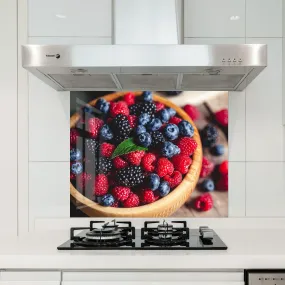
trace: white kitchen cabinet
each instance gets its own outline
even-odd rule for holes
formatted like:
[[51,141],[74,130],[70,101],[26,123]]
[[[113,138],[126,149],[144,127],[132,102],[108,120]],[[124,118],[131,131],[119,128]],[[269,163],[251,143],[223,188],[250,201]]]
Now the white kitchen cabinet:
[[243,285],[243,272],[177,272],[169,270],[170,271],[152,272],[133,271],[129,272],[63,272],[62,279],[62,284],[65,285],[98,285],[141,285],[152,284],[161,285],[166,283],[169,285],[181,284],[194,285],[206,285],[210,284],[217,285],[224,285],[228,284],[237,285]]
[[0,213],[0,223],[3,234],[17,235],[17,161],[17,77],[17,0],[0,0],[0,17],[1,21],[0,30],[0,44],[1,48],[0,61],[1,65],[0,76],[1,91],[0,95],[1,101],[0,108],[1,130],[2,138],[0,142],[1,156],[1,172],[2,182],[0,194],[6,202],[1,202]]
[[245,37],[245,0],[184,0],[184,37]]
[[47,37],[51,36],[64,37],[111,37],[112,33],[112,0],[52,0],[29,0],[28,6],[29,24],[29,30],[28,35],[31,36]]
[[282,0],[246,0],[246,37],[261,37],[263,38],[268,37],[282,37]]
[[61,273],[58,271],[3,271],[2,273],[1,271],[0,285],[60,285],[61,277]]
[[284,200],[285,202],[285,186],[284,182],[285,172],[285,162],[247,162],[246,165],[246,216],[251,217],[284,217],[285,215]]
[[[239,282],[231,282],[233,283],[225,282],[211,282],[213,281],[205,282],[198,282],[180,281],[176,282],[178,281],[169,282],[165,283],[165,281],[121,281],[123,282],[117,281],[110,282],[108,281],[83,281],[85,282],[79,281],[72,281],[68,282],[62,282],[62,285],[150,285],[148,284],[155,285],[165,285],[163,284],[171,285],[175,285],[179,284],[184,285],[231,285],[242,285],[245,283]],[[17,285],[19,284],[14,284]]]
[[282,113],[282,39],[270,38],[251,38],[246,40],[248,44],[252,44],[259,43],[268,45],[268,66],[262,72],[246,89],[246,161],[283,161],[283,153],[284,149],[283,138]]

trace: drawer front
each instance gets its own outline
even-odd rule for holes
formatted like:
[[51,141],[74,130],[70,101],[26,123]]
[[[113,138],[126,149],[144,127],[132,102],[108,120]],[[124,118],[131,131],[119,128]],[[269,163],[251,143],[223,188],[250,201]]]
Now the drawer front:
[[122,282],[127,284],[131,283],[137,285],[153,284],[161,284],[167,282],[167,285],[173,285],[177,282],[181,283],[185,282],[190,285],[206,285],[210,284],[223,285],[229,284],[236,285],[243,285],[243,272],[173,272],[169,271],[147,272],[136,271],[128,272],[118,272],[106,271],[104,272],[63,272],[62,279],[63,277],[63,284],[68,285],[78,285],[82,282],[87,285],[91,284],[98,285],[116,285],[115,284],[122,285],[117,282]]
[[176,281],[169,282],[161,281],[65,281],[67,282],[62,282],[62,285],[166,285],[164,284],[171,285],[178,285],[176,284],[185,285],[242,285],[245,283],[241,282],[213,282],[209,281],[207,282],[202,282]]
[[0,285],[60,285],[60,282],[56,281],[0,281]]

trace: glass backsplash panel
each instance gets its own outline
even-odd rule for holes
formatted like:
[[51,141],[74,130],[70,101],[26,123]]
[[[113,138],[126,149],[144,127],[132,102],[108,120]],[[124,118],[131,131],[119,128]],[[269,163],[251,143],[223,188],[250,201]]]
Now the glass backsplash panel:
[[141,92],[125,92],[117,93],[107,92],[71,92],[70,111],[70,217],[77,217],[178,217],[228,217],[228,92],[222,92]]

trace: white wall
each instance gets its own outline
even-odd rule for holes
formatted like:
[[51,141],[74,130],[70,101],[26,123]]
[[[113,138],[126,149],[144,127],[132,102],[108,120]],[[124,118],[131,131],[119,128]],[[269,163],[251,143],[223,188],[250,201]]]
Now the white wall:
[[[282,25],[285,15],[281,0],[185,0],[185,44],[206,43],[268,43],[268,68],[243,92],[231,92],[229,98],[229,110],[230,118],[229,131],[230,147],[229,152],[230,170],[229,213],[230,217],[285,217],[284,156],[284,148],[282,118],[282,95],[284,91],[282,81],[284,64],[282,59],[283,39],[285,32]],[[18,137],[19,147],[19,225],[20,233],[34,229],[35,223],[39,225],[42,218],[69,218],[69,135],[69,93],[56,92],[32,76],[28,78],[24,70],[19,69],[18,77],[20,97],[18,103],[21,107],[18,113],[19,121]],[[26,18],[26,1],[19,1],[21,8],[19,12],[19,43],[56,44],[112,44],[111,1],[71,0],[66,5],[66,0],[29,0],[29,22]],[[10,85],[6,79],[4,85],[9,89],[1,100],[10,106],[17,106],[16,84]],[[4,196],[16,201],[17,197],[16,179],[5,183],[13,190]],[[15,39],[9,39],[11,32],[4,37],[3,43],[7,45],[7,36],[9,41],[9,53],[17,53]],[[9,152],[4,154],[5,160],[10,167],[15,167],[16,157]],[[15,109],[3,108],[1,116],[14,118]],[[17,206],[10,203],[13,210],[9,221],[16,221]],[[11,16],[16,13],[13,1],[4,0],[10,8]],[[0,144],[13,149],[13,142],[1,140]],[[17,81],[15,73],[17,62],[8,79]],[[15,33],[16,23],[9,17],[11,31]],[[14,129],[4,126],[16,140],[15,124]],[[95,11],[100,19],[89,16],[91,11]],[[11,177],[11,172],[5,168],[5,177]],[[0,207],[0,222],[4,221],[1,210],[7,215]],[[11,67],[11,62],[5,57],[6,66]],[[233,16],[239,16],[238,20],[229,20]],[[73,23],[79,23],[81,28],[75,27]],[[8,15],[0,9],[4,17]],[[77,13],[80,3],[80,13]]]

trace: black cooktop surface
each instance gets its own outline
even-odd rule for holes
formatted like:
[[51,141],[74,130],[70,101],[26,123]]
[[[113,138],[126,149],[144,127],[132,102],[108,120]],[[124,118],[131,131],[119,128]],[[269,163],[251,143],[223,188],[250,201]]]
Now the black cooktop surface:
[[71,228],[70,239],[58,247],[58,250],[226,250],[227,246],[215,232],[207,227],[201,227],[198,229],[188,229],[186,221],[160,222],[146,221],[143,228],[139,229],[132,227],[131,222],[117,222],[113,220],[112,222],[96,221],[91,221],[89,227]]

